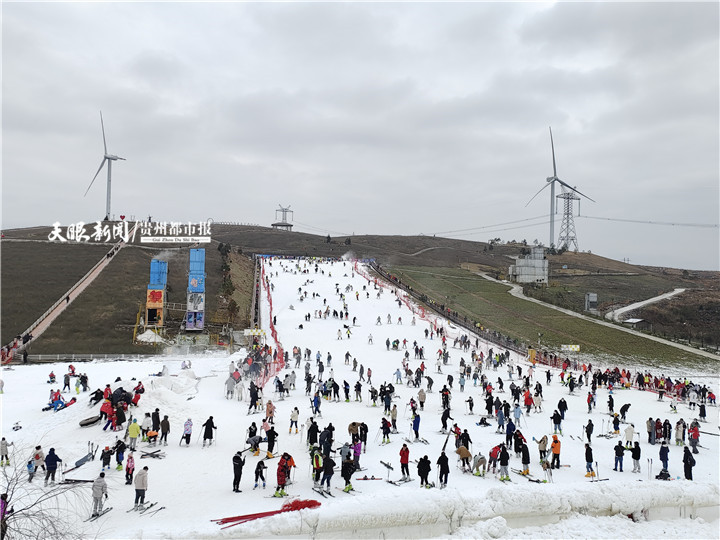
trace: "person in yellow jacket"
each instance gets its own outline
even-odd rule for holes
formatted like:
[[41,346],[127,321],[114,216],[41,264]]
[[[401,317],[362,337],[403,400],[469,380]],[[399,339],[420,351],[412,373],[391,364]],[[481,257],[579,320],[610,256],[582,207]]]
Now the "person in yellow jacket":
[[129,444],[129,449],[133,451],[136,449],[136,445],[137,439],[141,433],[141,426],[137,423],[137,419],[133,419],[133,421],[128,428],[128,435],[130,439]]

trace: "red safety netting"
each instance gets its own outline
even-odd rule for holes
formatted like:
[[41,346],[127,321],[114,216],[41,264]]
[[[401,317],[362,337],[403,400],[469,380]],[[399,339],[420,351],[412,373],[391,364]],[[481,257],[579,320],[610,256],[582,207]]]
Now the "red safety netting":
[[267,283],[266,278],[264,260],[261,269],[261,278],[262,286],[266,294],[269,307],[269,324],[270,334],[276,345],[275,350],[276,356],[269,366],[268,370],[262,375],[261,375],[256,383],[258,387],[263,388],[267,382],[276,376],[279,372],[283,370],[285,366],[284,357],[284,349],[278,338],[277,331],[273,322],[273,303],[270,288]]

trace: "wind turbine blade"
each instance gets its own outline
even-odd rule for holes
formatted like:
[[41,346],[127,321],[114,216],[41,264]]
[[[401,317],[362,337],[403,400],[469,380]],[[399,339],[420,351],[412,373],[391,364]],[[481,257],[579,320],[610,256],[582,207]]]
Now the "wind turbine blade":
[[562,185],[570,190],[575,192],[581,195],[589,200],[593,202],[597,202],[593,200],[593,199],[586,195],[581,192],[575,188],[569,185],[563,181],[559,179],[556,180]]
[[108,159],[104,158],[103,159],[100,166],[92,180],[84,195],[85,196],[86,196],[94,182],[104,165],[107,160]]
[[535,198],[545,189],[550,185],[553,183],[551,182],[547,183],[546,183],[526,204],[525,207],[527,207],[530,203]]
[[100,110],[101,124],[103,138],[104,148],[104,153],[107,154],[107,150],[105,133],[104,130],[104,124],[102,114],[102,113]]
[[552,157],[553,161],[553,178],[557,178],[556,168],[556,164],[554,150],[554,145],[551,127],[549,127],[550,134],[551,140]]

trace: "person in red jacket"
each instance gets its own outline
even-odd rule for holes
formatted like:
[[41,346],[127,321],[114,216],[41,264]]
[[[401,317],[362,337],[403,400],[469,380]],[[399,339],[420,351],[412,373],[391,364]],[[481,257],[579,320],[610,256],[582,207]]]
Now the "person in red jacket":
[[404,443],[399,453],[401,466],[402,480],[403,481],[409,480],[409,450],[408,445]]
[[114,412],[114,410],[112,406],[112,404],[109,399],[105,399],[102,405],[101,404],[100,412],[101,420],[104,419],[108,419],[109,415]]
[[112,388],[111,390],[110,384],[107,384],[105,390],[104,388],[103,395],[104,399],[109,399],[112,393]]

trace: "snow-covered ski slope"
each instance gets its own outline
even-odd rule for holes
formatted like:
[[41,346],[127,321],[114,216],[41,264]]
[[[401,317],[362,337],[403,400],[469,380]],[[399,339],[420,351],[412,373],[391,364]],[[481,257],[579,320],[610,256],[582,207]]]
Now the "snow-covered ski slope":
[[[267,489],[252,490],[253,470],[262,456],[247,456],[239,493],[232,493],[232,455],[245,447],[245,432],[251,421],[261,424],[262,414],[247,416],[248,403],[224,398],[229,361],[245,358],[244,351],[230,357],[193,357],[193,373],[201,378],[196,386],[180,368],[182,357],[162,357],[146,362],[95,362],[75,366],[89,375],[91,389],[122,385],[130,391],[140,379],[147,389],[134,413],[139,417],[158,408],[171,419],[171,432],[164,460],[136,458],[136,467],[149,466],[148,500],[167,508],[152,517],[124,512],[133,506],[134,487],[124,485],[124,472],[112,470],[107,474],[112,511],[96,522],[82,523],[90,514],[89,485],[85,486],[86,505],[68,509],[76,536],[106,538],[310,537],[421,538],[453,536],[463,538],[541,537],[718,537],[718,438],[702,434],[693,483],[683,479],[682,448],[670,445],[670,482],[653,479],[659,471],[658,445],[648,445],[645,424],[647,417],[692,420],[697,414],[681,403],[678,414],[671,414],[668,402],[657,402],[657,394],[632,390],[615,390],[615,409],[631,402],[628,418],[640,433],[642,473],[633,475],[630,454],[626,452],[624,473],[612,471],[615,439],[594,438],[592,444],[603,482],[591,483],[585,476],[584,444],[580,439],[582,427],[592,418],[597,435],[610,419],[606,413],[607,389],[598,389],[596,410],[587,414],[585,386],[570,396],[554,370],[552,384],[545,385],[545,368],[538,369],[535,376],[544,386],[544,412],[524,417],[519,426],[529,442],[531,454],[530,473],[543,479],[534,438],[552,434],[550,416],[562,396],[570,406],[563,427],[561,463],[568,466],[554,472],[552,484],[537,484],[511,472],[512,483],[503,483],[488,474],[484,479],[463,473],[457,468],[452,437],[447,447],[451,470],[447,490],[420,488],[414,461],[427,454],[433,465],[429,480],[436,481],[436,462],[447,436],[440,433],[440,391],[448,374],[453,374],[452,416],[460,428],[470,431],[473,455],[480,449],[486,457],[491,448],[506,439],[492,428],[476,426],[484,405],[480,387],[467,380],[463,393],[458,386],[459,359],[471,360],[469,354],[451,346],[458,331],[433,314],[422,317],[423,311],[395,293],[391,285],[368,282],[368,270],[349,261],[330,263],[290,259],[265,261],[265,272],[271,285],[272,311],[263,293],[264,330],[275,316],[278,339],[285,350],[312,349],[312,372],[316,373],[315,353],[334,358],[324,374],[354,385],[359,375],[343,362],[346,351],[371,372],[375,388],[385,381],[396,385],[399,434],[391,435],[391,444],[382,446],[377,435],[384,408],[368,406],[368,385],[363,383],[363,402],[344,402],[322,402],[320,428],[331,422],[336,427],[334,449],[349,440],[348,423],[364,421],[369,427],[368,446],[360,461],[367,470],[354,475],[388,476],[380,461],[392,463],[391,480],[400,478],[399,451],[410,430],[410,412],[405,406],[418,389],[396,384],[394,375],[406,351],[387,351],[385,341],[407,339],[411,370],[419,366],[411,347],[414,341],[425,348],[425,366],[435,383],[421,414],[420,433],[430,444],[410,444],[410,470],[414,481],[397,486],[384,482],[352,482],[359,492],[350,496],[333,489],[334,498],[323,498],[312,490],[309,456],[300,434],[288,433],[290,412],[298,406],[301,425],[312,415],[303,382],[304,368],[287,367],[297,373],[297,386],[284,401],[277,401],[268,382],[264,396],[275,403],[279,451],[291,453],[297,463],[289,496],[321,501],[320,509],[285,513],[222,530],[211,519],[279,509],[286,500],[267,498],[275,490],[277,459],[267,461]],[[4,382],[2,435],[15,444],[12,465],[23,467],[32,446],[53,447],[68,465],[85,455],[89,439],[103,446],[114,443],[115,434],[102,431],[102,424],[81,429],[77,422],[96,413],[99,407],[88,408],[88,394],[81,394],[77,404],[56,413],[43,411],[51,385],[45,383],[50,370],[61,376],[67,365],[19,366],[3,373]],[[436,324],[446,328],[450,358],[439,375],[434,364],[441,341],[425,337],[425,330]],[[218,426],[216,444],[204,450],[198,441],[202,424],[211,414]],[[315,311],[343,307],[335,288],[344,293],[350,321],[314,317]],[[69,478],[94,479],[102,466],[95,460],[68,474]],[[184,421],[192,417],[194,428],[191,447],[178,447]],[[492,382],[502,377],[506,392],[500,398],[510,400],[507,368],[485,371]],[[708,422],[702,430],[718,433],[718,408],[708,407]],[[475,415],[468,415],[464,401],[471,395],[475,401]],[[166,364],[172,377],[160,379],[149,376],[160,371]],[[526,372],[530,364],[511,354],[511,361]],[[332,487],[344,486],[338,470],[332,480]],[[520,468],[520,461],[511,451],[510,468]],[[648,458],[654,459],[652,479],[648,480]],[[17,421],[24,427],[17,432],[9,429]],[[28,490],[43,490],[37,479]],[[481,342],[479,349],[486,355],[490,346]],[[343,324],[349,324],[352,334],[348,340]]]

